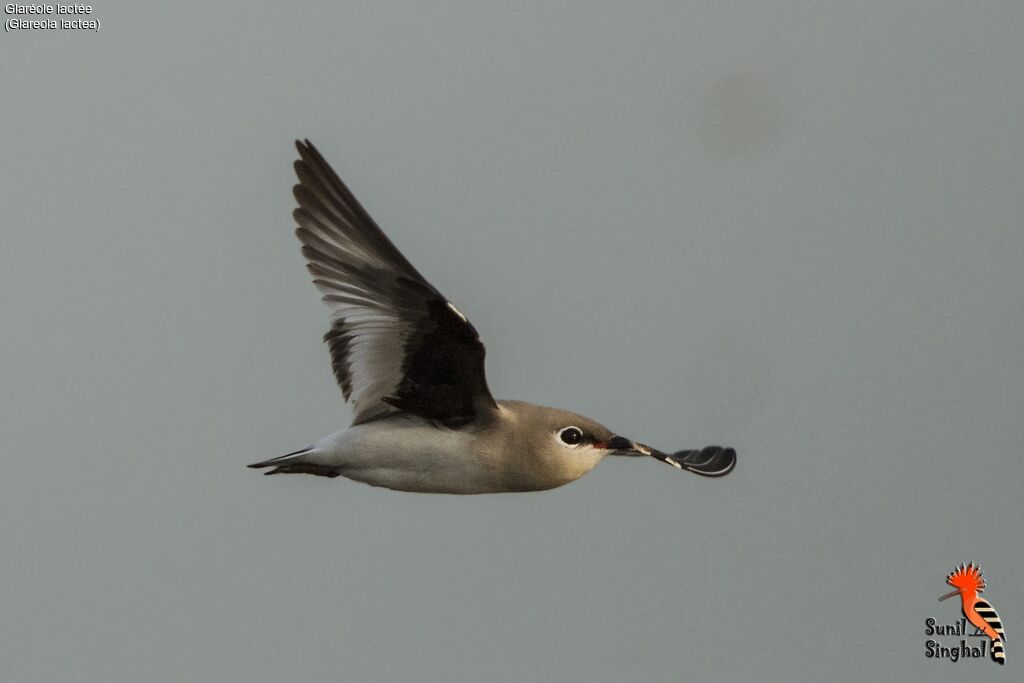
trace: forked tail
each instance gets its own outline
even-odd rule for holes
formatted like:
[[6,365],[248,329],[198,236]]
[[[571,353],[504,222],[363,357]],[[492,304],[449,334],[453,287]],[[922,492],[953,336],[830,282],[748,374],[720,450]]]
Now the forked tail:
[[310,474],[332,478],[340,476],[336,468],[315,463],[305,462],[303,456],[313,451],[313,447],[311,446],[291,453],[248,465],[249,468],[259,469],[273,467],[268,471],[264,472],[265,475],[288,473],[297,473]]

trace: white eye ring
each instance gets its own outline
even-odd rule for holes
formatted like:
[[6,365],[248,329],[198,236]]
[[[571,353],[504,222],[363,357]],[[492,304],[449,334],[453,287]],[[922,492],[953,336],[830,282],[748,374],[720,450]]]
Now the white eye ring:
[[557,431],[557,437],[558,443],[564,447],[571,448],[575,448],[583,442],[583,431],[579,427],[573,426],[569,426]]

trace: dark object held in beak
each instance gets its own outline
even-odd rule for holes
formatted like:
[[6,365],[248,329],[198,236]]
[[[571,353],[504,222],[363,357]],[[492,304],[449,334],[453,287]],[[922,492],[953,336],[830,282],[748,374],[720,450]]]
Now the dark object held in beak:
[[717,446],[708,446],[701,450],[683,450],[670,455],[620,436],[614,436],[600,446],[613,451],[615,455],[634,456],[647,455],[682,470],[686,470],[702,476],[711,477],[725,476],[735,468],[737,457],[734,449]]

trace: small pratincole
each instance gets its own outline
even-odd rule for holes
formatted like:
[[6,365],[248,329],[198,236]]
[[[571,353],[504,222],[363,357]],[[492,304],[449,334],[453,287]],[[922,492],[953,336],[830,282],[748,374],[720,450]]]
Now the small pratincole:
[[978,595],[985,590],[986,584],[979,567],[972,563],[956,568],[947,578],[947,583],[957,589],[940,597],[940,601],[957,595],[961,597],[963,614],[977,629],[976,635],[984,634],[990,638],[992,643],[991,652],[992,659],[1000,664],[1005,664],[1005,655],[1004,651],[1005,633],[1001,620],[990,603]]
[[736,451],[716,446],[667,454],[615,434],[599,423],[571,412],[517,401],[495,401],[489,392],[484,373],[485,348],[465,315],[434,288],[393,245],[308,140],[296,143],[301,158],[294,163],[299,182],[295,187],[297,234],[313,280],[332,312],[333,324],[326,335],[336,379],[355,413],[352,425],[301,450],[249,466],[270,469],[266,474],[301,473],[350,479],[402,491],[465,494],[544,490],[570,483],[595,467],[606,455],[649,456],[680,469],[709,477],[724,476],[736,466]]

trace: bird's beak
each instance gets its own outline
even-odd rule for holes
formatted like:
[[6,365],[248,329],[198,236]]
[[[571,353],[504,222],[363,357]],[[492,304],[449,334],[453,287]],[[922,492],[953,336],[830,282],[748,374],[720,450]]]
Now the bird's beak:
[[939,600],[940,601],[950,598],[956,595],[960,592],[959,590],[955,590],[940,597]]
[[616,435],[606,441],[595,444],[596,447],[605,449],[611,451],[611,455],[633,456],[650,455],[649,449],[624,437]]
[[724,476],[733,470],[737,461],[735,449],[710,446],[700,450],[680,451],[670,455],[624,437],[615,435],[606,441],[596,443],[594,447],[606,449],[613,455],[630,456],[649,456],[674,467],[708,477]]
[[668,455],[645,445],[617,435],[606,441],[595,445],[600,448],[605,448],[612,451],[611,455],[632,456],[649,456],[676,467],[682,469],[680,465]]

